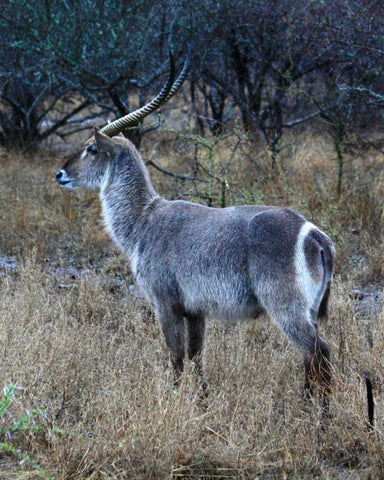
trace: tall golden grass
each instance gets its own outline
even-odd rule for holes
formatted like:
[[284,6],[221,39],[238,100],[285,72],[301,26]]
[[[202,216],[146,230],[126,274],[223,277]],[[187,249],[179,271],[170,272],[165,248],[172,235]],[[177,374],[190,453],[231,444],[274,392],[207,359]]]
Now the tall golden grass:
[[[103,230],[97,196],[92,193],[62,191],[53,178],[62,161],[51,153],[36,153],[27,157],[17,152],[0,154],[0,385],[4,390],[0,402],[0,478],[100,479],[321,478],[384,478],[384,315],[380,300],[383,283],[384,170],[382,157],[373,152],[347,154],[343,195],[335,195],[337,170],[332,144],[325,136],[304,134],[290,139],[289,146],[281,155],[277,171],[271,171],[267,153],[259,146],[231,136],[214,146],[212,172],[224,182],[226,204],[252,202],[290,205],[304,212],[333,236],[337,247],[337,271],[331,302],[329,323],[320,330],[331,346],[334,375],[330,423],[322,428],[316,399],[306,404],[301,397],[303,374],[301,357],[267,318],[231,326],[215,321],[209,324],[204,360],[209,396],[203,404],[192,366],[188,364],[179,390],[174,390],[165,345],[158,324],[148,316],[131,290],[134,282],[126,264]],[[170,134],[150,137],[143,147],[144,159],[155,161],[170,170],[184,172],[197,161],[202,178],[208,157],[206,149],[196,148],[196,142]],[[204,202],[208,184],[184,182],[151,169],[151,175],[158,190],[169,198],[183,197]],[[368,427],[364,373],[371,377],[376,408],[374,429]],[[213,202],[220,204],[223,182],[213,181]],[[362,300],[352,293],[356,290],[374,292]]]

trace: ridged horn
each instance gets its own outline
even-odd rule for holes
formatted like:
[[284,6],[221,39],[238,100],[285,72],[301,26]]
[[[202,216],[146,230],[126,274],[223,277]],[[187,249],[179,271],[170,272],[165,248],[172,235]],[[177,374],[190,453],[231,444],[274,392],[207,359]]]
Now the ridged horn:
[[175,95],[178,90],[180,89],[184,82],[187,76],[189,70],[190,64],[190,44],[188,44],[187,51],[187,55],[183,68],[175,82],[173,84],[164,103],[166,102]]
[[187,75],[190,63],[190,49],[188,46],[188,54],[182,70],[180,74],[174,82],[175,67],[172,54],[170,52],[170,72],[167,80],[160,92],[152,101],[140,108],[108,124],[101,129],[101,132],[110,137],[118,134],[139,121],[141,119],[147,116],[155,111],[167,102],[181,87]]

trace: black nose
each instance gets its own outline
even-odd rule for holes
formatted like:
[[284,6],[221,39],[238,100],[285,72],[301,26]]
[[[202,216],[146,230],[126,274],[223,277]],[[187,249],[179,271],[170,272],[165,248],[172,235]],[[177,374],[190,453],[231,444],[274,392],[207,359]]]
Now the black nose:
[[60,170],[59,170],[56,175],[56,179],[58,180],[63,176],[63,172]]

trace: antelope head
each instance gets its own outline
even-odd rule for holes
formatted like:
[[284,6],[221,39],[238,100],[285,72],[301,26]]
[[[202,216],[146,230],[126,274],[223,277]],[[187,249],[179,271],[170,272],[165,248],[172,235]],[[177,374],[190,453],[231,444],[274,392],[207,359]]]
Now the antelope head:
[[190,53],[188,49],[188,54],[182,70],[180,74],[174,82],[175,69],[172,55],[170,53],[170,71],[168,79],[159,93],[152,101],[140,108],[108,124],[100,130],[95,129],[94,135],[83,145],[79,152],[72,155],[64,165],[57,173],[56,178],[59,184],[66,188],[72,189],[78,187],[89,189],[100,189],[103,183],[106,179],[113,159],[118,157],[124,146],[134,150],[134,146],[128,140],[121,136],[115,137],[128,128],[137,124],[137,122],[155,111],[167,102],[181,87],[187,75],[190,62]]

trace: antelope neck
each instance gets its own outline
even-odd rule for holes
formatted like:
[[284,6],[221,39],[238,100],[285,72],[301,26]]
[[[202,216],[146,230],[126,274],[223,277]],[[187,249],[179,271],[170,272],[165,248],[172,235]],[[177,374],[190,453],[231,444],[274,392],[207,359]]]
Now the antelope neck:
[[142,229],[145,222],[145,210],[152,202],[158,196],[155,191],[152,185],[147,171],[141,159],[128,159],[128,161],[121,162],[117,162],[113,169],[109,174],[109,180],[106,185],[100,192],[104,220],[108,230],[121,249],[125,251],[130,256],[133,254],[140,230]]

